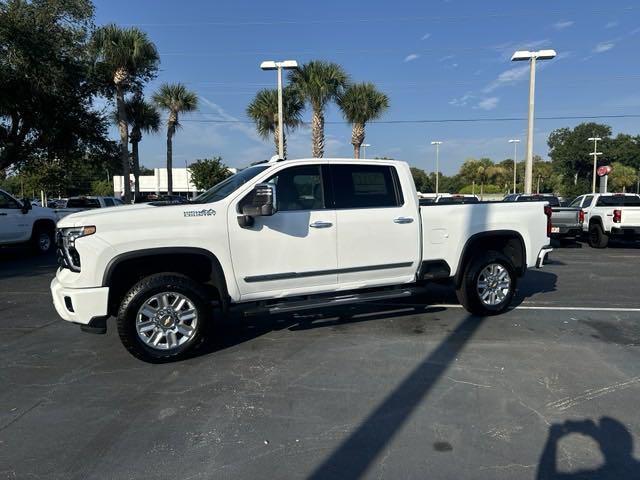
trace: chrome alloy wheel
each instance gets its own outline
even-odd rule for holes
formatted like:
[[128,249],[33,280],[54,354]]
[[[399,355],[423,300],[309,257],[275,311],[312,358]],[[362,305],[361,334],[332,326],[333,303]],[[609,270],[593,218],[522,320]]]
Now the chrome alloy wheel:
[[162,292],[151,297],[144,302],[138,311],[136,318],[136,330],[139,337],[146,345],[152,348],[165,351],[177,348],[187,343],[193,338],[196,331],[198,319],[197,311],[192,301],[182,294],[175,292]]
[[51,247],[51,238],[49,234],[47,233],[40,233],[38,237],[38,246],[41,252],[48,252]]
[[502,265],[498,263],[491,263],[484,268],[478,277],[476,288],[479,297],[482,303],[487,306],[496,306],[501,304],[505,299],[509,293],[511,286],[511,278],[507,269]]

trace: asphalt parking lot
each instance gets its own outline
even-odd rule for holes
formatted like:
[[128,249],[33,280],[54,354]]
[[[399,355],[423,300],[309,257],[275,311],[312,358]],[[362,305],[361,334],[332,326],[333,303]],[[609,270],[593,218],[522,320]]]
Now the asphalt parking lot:
[[544,269],[530,272],[522,282],[512,311],[498,317],[474,318],[457,306],[449,288],[434,285],[426,295],[399,302],[274,317],[235,318],[221,326],[218,339],[202,355],[180,363],[153,366],[134,359],[122,348],[112,322],[107,335],[89,335],[57,318],[47,288],[54,271],[53,257],[32,257],[19,250],[0,251],[0,478],[91,479],[359,478],[426,479],[639,478],[640,456],[640,305],[637,280],[640,269],[640,248],[636,245],[619,245],[600,251],[581,244],[555,250]]

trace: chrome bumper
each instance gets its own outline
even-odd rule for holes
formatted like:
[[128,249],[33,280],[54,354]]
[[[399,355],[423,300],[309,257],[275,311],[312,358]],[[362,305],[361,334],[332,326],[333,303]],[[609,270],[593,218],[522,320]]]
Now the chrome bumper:
[[543,266],[545,261],[548,254],[554,250],[551,246],[544,246],[540,251],[537,258],[536,264],[536,268],[540,268]]

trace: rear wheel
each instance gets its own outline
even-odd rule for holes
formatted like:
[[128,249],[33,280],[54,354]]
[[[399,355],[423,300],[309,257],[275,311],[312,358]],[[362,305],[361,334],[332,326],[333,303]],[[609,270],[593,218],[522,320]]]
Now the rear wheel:
[[189,278],[181,275],[168,273],[152,275],[141,280],[126,294],[120,306],[117,322],[119,335],[123,344],[131,354],[145,361],[156,363],[179,360],[186,357],[203,342],[206,330],[211,326],[212,310],[206,291],[200,284]]
[[589,245],[593,248],[607,248],[609,238],[603,230],[601,225],[597,223],[593,223],[589,228]]
[[473,314],[481,316],[494,315],[501,313],[508,308],[515,292],[517,280],[514,267],[511,261],[501,253],[496,251],[488,251],[477,256],[466,266],[460,287],[456,291],[457,298],[467,311]]
[[54,229],[52,226],[42,225],[37,225],[33,230],[30,242],[32,250],[37,253],[42,254],[47,254],[53,249],[54,243]]

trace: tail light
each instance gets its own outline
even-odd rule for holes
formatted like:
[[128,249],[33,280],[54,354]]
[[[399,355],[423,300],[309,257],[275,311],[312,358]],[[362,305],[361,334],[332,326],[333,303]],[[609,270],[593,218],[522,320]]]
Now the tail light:
[[618,209],[617,209],[613,211],[613,222],[616,223],[621,223],[622,211]]
[[544,212],[547,217],[547,237],[551,237],[551,233],[552,225],[551,221],[552,209],[549,205],[545,205],[544,208]]
[[583,224],[585,220],[585,214],[584,210],[580,210],[578,214],[578,217],[579,223]]

